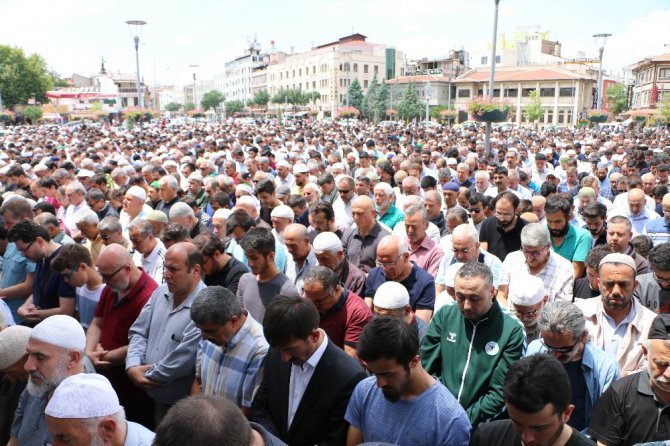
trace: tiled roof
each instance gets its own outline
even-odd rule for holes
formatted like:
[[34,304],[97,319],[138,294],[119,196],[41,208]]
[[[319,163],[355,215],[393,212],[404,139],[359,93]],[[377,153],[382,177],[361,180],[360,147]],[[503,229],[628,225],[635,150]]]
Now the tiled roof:
[[385,82],[388,84],[404,84],[413,81],[418,84],[428,82],[440,82],[449,83],[449,78],[439,75],[419,75],[417,76],[406,76],[388,80]]
[[[508,67],[501,67],[495,71],[495,82],[514,82],[531,81],[554,80],[587,80],[592,78],[582,74],[557,67],[536,67],[530,68]],[[490,75],[489,68],[482,68],[466,72],[454,81],[458,83],[483,82],[488,82]]]

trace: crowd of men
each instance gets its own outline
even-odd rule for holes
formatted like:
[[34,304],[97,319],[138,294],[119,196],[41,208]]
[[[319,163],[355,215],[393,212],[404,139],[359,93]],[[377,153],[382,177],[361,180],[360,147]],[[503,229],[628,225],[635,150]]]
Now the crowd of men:
[[258,121],[255,125],[230,123],[174,126],[166,122],[134,130],[108,125],[14,127],[0,141],[0,255],[0,444],[16,445],[247,445],[355,445],[365,443],[407,445],[629,445],[670,440],[670,131],[660,128],[535,130],[518,128],[493,133],[490,150],[483,144],[483,129],[356,126]]

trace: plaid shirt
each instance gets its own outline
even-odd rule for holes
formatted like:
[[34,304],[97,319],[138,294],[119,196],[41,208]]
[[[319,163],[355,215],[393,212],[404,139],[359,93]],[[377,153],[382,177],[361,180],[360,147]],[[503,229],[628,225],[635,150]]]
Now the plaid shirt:
[[[544,284],[544,288],[548,296],[550,302],[559,299],[572,302],[573,298],[574,269],[571,262],[565,259],[551,250],[549,259],[543,270],[534,276],[541,278]],[[516,251],[509,254],[505,259],[502,265],[502,270],[500,280],[500,285],[509,285],[511,279],[516,279],[523,280],[524,273],[530,275],[529,268],[524,255],[522,251]]]
[[225,347],[220,347],[204,339],[200,341],[196,362],[196,377],[200,378],[202,391],[206,395],[216,395],[224,397],[242,407],[251,407],[253,398],[262,378],[261,366],[269,347],[264,335],[262,326],[248,314],[247,318],[239,331]]

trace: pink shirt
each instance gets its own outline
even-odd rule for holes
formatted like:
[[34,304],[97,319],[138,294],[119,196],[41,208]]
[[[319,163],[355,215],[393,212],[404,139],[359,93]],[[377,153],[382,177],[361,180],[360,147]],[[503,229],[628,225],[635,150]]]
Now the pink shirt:
[[436,276],[438,271],[440,262],[444,255],[443,249],[432,239],[426,235],[421,243],[414,251],[410,245],[409,249],[410,255],[409,259],[417,264],[421,268],[425,270],[431,275]]

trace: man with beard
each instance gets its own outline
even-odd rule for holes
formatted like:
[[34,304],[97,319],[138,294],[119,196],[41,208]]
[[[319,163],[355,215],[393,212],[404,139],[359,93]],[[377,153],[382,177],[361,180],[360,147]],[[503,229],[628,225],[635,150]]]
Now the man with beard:
[[589,299],[578,300],[575,304],[581,309],[587,320],[587,329],[592,336],[594,344],[616,359],[623,376],[643,370],[647,367],[641,346],[646,340],[648,331],[655,314],[640,303],[637,299],[633,299],[633,293],[637,285],[635,263],[630,256],[618,253],[608,254],[599,264],[599,285],[601,296]]
[[607,209],[605,205],[596,202],[589,205],[584,208],[582,214],[586,224],[585,227],[591,235],[592,239],[592,247],[607,244]]
[[504,380],[503,395],[509,414],[510,419],[483,424],[473,435],[471,446],[486,446],[494,444],[504,446],[519,446],[523,445],[544,446],[593,446],[592,442],[568,424],[575,407],[570,402],[570,380],[564,368],[556,359],[550,356],[537,354],[522,359],[512,365]]
[[520,235],[521,231],[525,224],[523,220],[516,215],[516,210],[519,205],[519,198],[514,194],[510,192],[506,192],[497,196],[492,203],[495,210],[495,215],[484,220],[481,225],[479,238],[482,249],[495,255],[502,261],[504,261],[509,252],[517,251],[521,248]]
[[607,230],[607,242],[614,252],[628,255],[634,260],[636,267],[636,275],[645,274],[649,272],[649,264],[647,260],[636,252],[630,242],[633,237],[632,229],[632,225],[629,219],[623,216],[614,216],[608,221]]
[[27,386],[20,398],[11,431],[11,436],[8,446],[41,446],[52,441],[48,432],[44,413],[50,394],[65,378],[84,372],[83,358],[86,341],[84,330],[74,318],[64,315],[54,315],[37,324],[31,332],[26,349],[28,354],[24,368],[30,374]]
[[215,235],[210,233],[198,235],[192,242],[199,250],[204,260],[203,269],[205,275],[204,281],[207,286],[213,286],[218,285],[226,288],[235,294],[237,291],[239,281],[242,276],[250,270],[241,262],[226,252],[226,243]]
[[468,445],[471,427],[465,412],[448,390],[423,369],[419,356],[419,341],[416,333],[404,320],[386,316],[380,316],[373,319],[366,327],[360,339],[357,351],[359,359],[365,362],[367,370],[374,375],[363,380],[356,386],[348,405],[345,418],[350,424],[347,436],[347,445],[351,446],[363,443],[378,442],[393,444]]
[[10,431],[19,399],[26,386],[29,375],[24,366],[27,359],[26,347],[31,333],[31,328],[19,325],[13,325],[0,330],[0,405],[3,409],[0,413],[0,444],[6,445],[10,438]]
[[540,332],[537,327],[540,316],[548,300],[548,295],[544,289],[544,285],[541,279],[537,277],[528,275],[521,280],[516,280],[510,288],[508,296],[511,307],[511,311],[524,326],[526,337],[526,343],[529,344],[539,338]]
[[551,247],[558,254],[572,263],[575,278],[581,278],[585,270],[584,261],[592,245],[591,236],[587,230],[575,226],[570,223],[571,218],[572,206],[570,202],[561,196],[553,196],[548,198],[545,207],[545,211],[547,224],[551,237]]
[[599,278],[598,269],[601,260],[607,255],[613,252],[609,245],[605,244],[603,245],[599,245],[593,248],[586,257],[585,264],[586,272],[585,277],[575,280],[573,291],[573,302],[578,299],[587,299],[599,296],[600,294],[598,282]]
[[319,265],[329,268],[337,274],[340,282],[348,289],[358,296],[362,296],[364,292],[366,276],[362,271],[347,259],[341,240],[334,232],[321,232],[315,238],[312,244]]
[[575,407],[568,423],[572,427],[580,432],[588,427],[591,417],[599,399],[609,386],[613,382],[620,378],[619,370],[614,358],[608,355],[589,341],[589,335],[585,328],[586,320],[581,310],[572,303],[561,301],[555,301],[547,304],[541,314],[538,324],[539,331],[541,338],[530,343],[526,354],[545,353],[552,354],[558,361],[562,363],[570,379],[572,394],[570,402]]
[[670,368],[667,361],[670,356],[670,315],[657,315],[648,333],[648,340],[641,346],[649,365],[642,372],[633,374],[613,383],[602,397],[593,415],[588,432],[599,444],[614,445],[631,445],[659,441],[652,444],[664,444],[670,430],[670,412],[667,407],[670,402]]
[[670,313],[670,244],[664,243],[651,248],[648,258],[652,272],[638,276],[638,285],[634,292],[634,297],[637,297],[643,305],[656,313]]
[[291,194],[304,195],[304,186],[309,183],[309,170],[306,164],[295,164],[293,167],[293,174],[295,178],[295,185],[291,189]]

